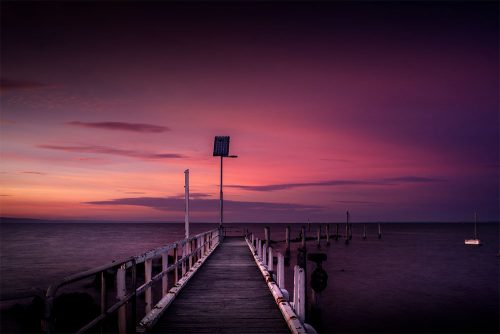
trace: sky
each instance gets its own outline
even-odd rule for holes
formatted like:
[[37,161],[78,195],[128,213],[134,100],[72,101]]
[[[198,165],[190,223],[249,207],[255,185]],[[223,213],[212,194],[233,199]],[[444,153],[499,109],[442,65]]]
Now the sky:
[[190,169],[191,221],[218,222],[220,159],[212,156],[214,135],[231,135],[230,154],[238,155],[238,159],[224,159],[224,216],[226,222],[343,222],[349,209],[352,221],[471,221],[476,210],[483,221],[499,221],[499,10],[497,2],[328,2],[308,3],[286,2],[215,3],[115,2],[1,2],[0,163],[0,216],[9,217],[98,220],[184,221],[184,169]]

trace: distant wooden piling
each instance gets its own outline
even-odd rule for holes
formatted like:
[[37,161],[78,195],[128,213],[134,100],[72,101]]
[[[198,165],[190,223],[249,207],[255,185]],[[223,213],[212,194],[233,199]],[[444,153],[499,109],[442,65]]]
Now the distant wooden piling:
[[378,223],[378,239],[381,239],[382,235],[381,230],[381,225],[382,224]]
[[301,247],[304,249],[306,249],[306,231],[304,226],[302,226],[301,231],[301,236],[302,238],[301,243]]
[[366,240],[367,236],[366,224],[367,223],[363,224],[363,240]]
[[349,211],[347,211],[346,214],[346,224],[345,239],[345,243],[348,244],[350,239],[349,238]]
[[285,239],[286,249],[289,249],[290,247],[290,226],[286,226],[285,235]]
[[339,228],[339,224],[337,222],[336,227],[336,240],[337,242],[340,236]]
[[321,248],[321,242],[320,244],[321,238],[321,224],[319,224],[317,231],[317,248]]
[[330,244],[330,227],[329,229],[330,225],[328,224],[327,223],[325,228],[326,230],[326,243],[328,247]]

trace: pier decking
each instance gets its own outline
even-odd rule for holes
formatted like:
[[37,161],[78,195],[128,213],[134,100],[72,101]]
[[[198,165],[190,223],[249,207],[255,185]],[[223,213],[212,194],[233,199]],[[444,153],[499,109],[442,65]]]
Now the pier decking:
[[185,333],[290,333],[288,327],[267,286],[259,269],[256,264],[244,238],[226,237],[225,239],[191,280],[187,284],[154,327],[153,332]]

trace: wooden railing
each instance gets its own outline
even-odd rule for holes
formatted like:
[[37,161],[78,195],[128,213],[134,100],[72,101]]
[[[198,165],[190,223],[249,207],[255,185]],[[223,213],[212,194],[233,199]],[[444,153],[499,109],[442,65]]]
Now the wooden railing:
[[306,278],[304,269],[298,266],[294,266],[293,300],[290,300],[290,294],[285,288],[285,272],[284,268],[285,262],[284,256],[280,252],[276,252],[277,262],[277,269],[274,268],[274,249],[262,240],[252,234],[247,234],[246,239],[248,245],[254,256],[256,262],[263,275],[270,290],[286,321],[291,332],[295,334],[312,333],[317,333],[311,325],[305,323],[306,299],[306,285],[305,280]]
[[[118,333],[126,333],[131,326],[139,331],[148,324],[149,315],[161,309],[158,305],[165,307],[165,304],[169,305],[186,282],[203,262],[220,243],[222,235],[217,228],[164,246],[127,259],[69,276],[48,288],[45,298],[45,314],[42,323],[43,330],[47,333],[52,333],[58,330],[54,312],[54,302],[61,287],[92,277],[99,277],[100,285],[100,314],[75,332],[82,333],[95,328],[111,315],[117,313]],[[106,281],[106,274],[111,271],[116,273],[116,301],[112,306],[107,305],[109,291]],[[136,314],[140,312],[137,306],[137,297],[144,295],[144,318],[137,324]],[[161,300],[153,307],[153,285],[161,281]],[[138,287],[137,276],[138,264],[144,263],[144,283]],[[161,272],[152,277],[153,260],[161,258]],[[173,287],[168,290],[168,274],[173,271]],[[131,305],[131,312],[127,312],[126,307],[127,303]],[[169,254],[173,259],[173,263],[169,264]]]

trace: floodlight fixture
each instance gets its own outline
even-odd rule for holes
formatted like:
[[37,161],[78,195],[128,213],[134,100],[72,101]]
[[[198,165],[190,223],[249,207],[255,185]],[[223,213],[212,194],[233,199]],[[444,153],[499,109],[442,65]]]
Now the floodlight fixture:
[[229,155],[229,147],[230,137],[228,136],[216,136],[214,142],[214,147],[213,156],[217,156],[226,157]]

